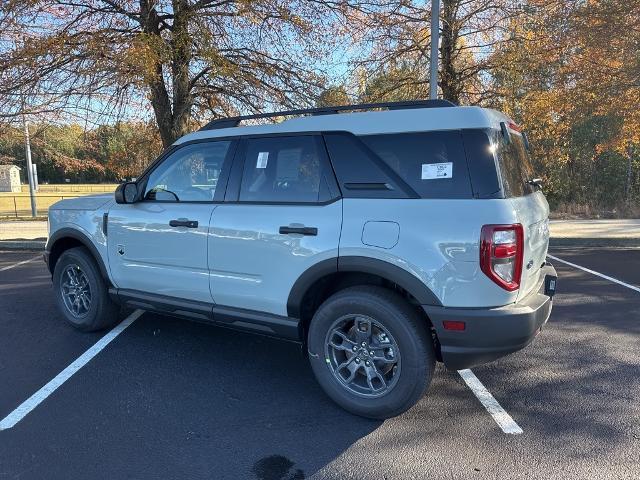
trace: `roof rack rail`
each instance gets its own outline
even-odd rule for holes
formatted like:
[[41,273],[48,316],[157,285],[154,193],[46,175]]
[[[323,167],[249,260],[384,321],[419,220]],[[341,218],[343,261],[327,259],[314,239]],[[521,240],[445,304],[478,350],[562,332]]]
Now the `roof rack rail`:
[[276,112],[255,114],[223,118],[210,121],[199,130],[209,130],[236,127],[244,120],[279,117],[280,116],[310,115],[314,116],[319,115],[334,114],[346,111],[369,110],[380,108],[392,110],[423,108],[455,107],[456,105],[448,100],[437,99],[423,100],[392,102],[372,103],[303,109],[288,110]]

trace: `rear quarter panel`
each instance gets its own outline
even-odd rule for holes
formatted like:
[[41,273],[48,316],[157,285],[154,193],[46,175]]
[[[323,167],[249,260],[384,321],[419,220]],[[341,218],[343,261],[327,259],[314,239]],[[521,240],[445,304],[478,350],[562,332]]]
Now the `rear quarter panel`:
[[[386,261],[404,269],[417,277],[430,288],[445,307],[487,307],[500,306],[515,302],[518,292],[508,292],[500,288],[481,272],[479,262],[479,243],[481,227],[485,224],[507,224],[516,222],[516,214],[513,204],[509,200],[495,199],[446,200],[434,199],[343,199],[344,217],[339,249],[339,256],[366,256]],[[366,238],[368,245],[363,242],[363,230],[367,222],[396,222],[400,228],[397,243],[389,242],[388,238],[381,239],[380,246],[373,246],[370,233]]]

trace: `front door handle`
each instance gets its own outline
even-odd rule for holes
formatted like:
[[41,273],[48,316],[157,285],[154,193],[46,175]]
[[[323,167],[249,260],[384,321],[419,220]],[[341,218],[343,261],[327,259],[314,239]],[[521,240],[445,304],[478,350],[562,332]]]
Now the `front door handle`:
[[279,234],[300,234],[308,236],[317,236],[319,230],[315,227],[301,227],[279,226]]
[[181,227],[194,228],[198,228],[198,221],[189,220],[185,219],[176,219],[170,221],[169,224],[172,227]]

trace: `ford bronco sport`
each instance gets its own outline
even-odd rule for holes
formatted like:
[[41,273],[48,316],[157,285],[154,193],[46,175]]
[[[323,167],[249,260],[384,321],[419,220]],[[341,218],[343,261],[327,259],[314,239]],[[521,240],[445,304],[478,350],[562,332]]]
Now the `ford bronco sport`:
[[[313,372],[325,392],[344,409],[371,418],[388,418],[409,409],[424,394],[432,378],[436,360],[453,369],[469,368],[521,349],[532,341],[549,317],[556,280],[555,268],[545,262],[548,244],[548,203],[530,169],[527,138],[510,118],[498,112],[476,107],[459,107],[441,100],[310,109],[221,119],[176,141],[135,181],[119,185],[114,197],[101,195],[62,200],[49,211],[50,234],[45,253],[60,311],[74,327],[91,332],[117,323],[119,306],[133,307],[294,340],[305,345]],[[274,124],[240,125],[247,119],[294,116]]]

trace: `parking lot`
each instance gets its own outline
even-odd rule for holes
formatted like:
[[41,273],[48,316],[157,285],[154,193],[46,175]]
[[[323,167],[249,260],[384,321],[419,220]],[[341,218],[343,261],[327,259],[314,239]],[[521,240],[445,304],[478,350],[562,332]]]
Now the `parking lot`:
[[[523,351],[472,371],[503,410],[489,412],[459,374],[439,367],[429,392],[416,407],[399,417],[382,422],[352,416],[333,404],[318,387],[306,359],[296,344],[147,313],[141,315],[100,350],[95,348],[81,363],[67,369],[108,333],[83,334],[67,326],[55,309],[49,273],[36,252],[0,252],[0,426],[0,478],[166,478],[290,480],[316,479],[463,479],[640,478],[640,249],[555,248],[550,251],[560,279],[551,319],[534,343]],[[505,433],[495,419],[510,419],[522,432]],[[66,369],[66,375],[53,391],[40,389]],[[16,414],[16,410],[40,390],[39,403],[29,403]],[[594,272],[562,263],[559,258]]]

